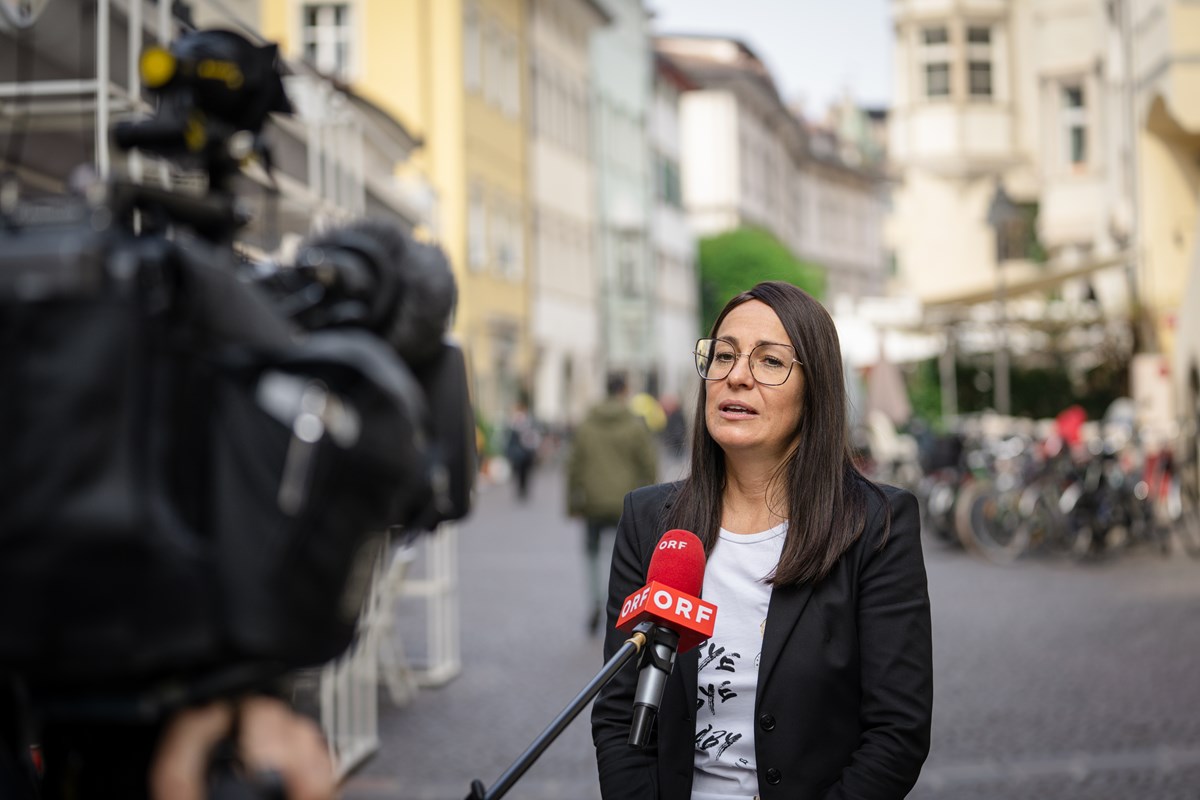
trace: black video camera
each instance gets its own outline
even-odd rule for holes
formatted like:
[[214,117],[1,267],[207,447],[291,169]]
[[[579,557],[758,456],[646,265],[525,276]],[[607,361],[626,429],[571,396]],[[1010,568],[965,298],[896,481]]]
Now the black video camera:
[[43,718],[151,719],[187,702],[243,690],[260,681],[337,656],[351,642],[368,582],[364,558],[373,535],[394,526],[418,532],[467,514],[475,469],[475,437],[463,353],[445,337],[456,297],[453,277],[443,253],[382,222],[359,222],[313,236],[289,267],[250,263],[231,246],[243,221],[230,182],[247,156],[266,153],[261,131],[269,113],[289,111],[273,47],[257,47],[233,32],[201,30],[142,56],[143,80],[159,99],[154,118],[115,129],[117,145],[149,151],[207,173],[208,190],[194,194],[112,180],[99,198],[21,205],[0,217],[0,421],[4,429],[0,482],[0,673],[18,676]]

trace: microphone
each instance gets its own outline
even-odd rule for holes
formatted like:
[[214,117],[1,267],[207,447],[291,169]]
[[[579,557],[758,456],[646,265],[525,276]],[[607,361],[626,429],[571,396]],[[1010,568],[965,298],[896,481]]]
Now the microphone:
[[697,597],[702,587],[705,564],[703,546],[698,537],[689,531],[675,529],[665,533],[656,547],[647,572],[647,585],[626,597],[615,628],[628,633],[641,622],[652,622],[649,646],[644,650],[639,668],[639,679],[634,701],[634,711],[629,740],[630,746],[643,747],[647,742],[651,725],[658,711],[666,681],[672,670],[676,652],[686,652],[712,636],[717,608]]

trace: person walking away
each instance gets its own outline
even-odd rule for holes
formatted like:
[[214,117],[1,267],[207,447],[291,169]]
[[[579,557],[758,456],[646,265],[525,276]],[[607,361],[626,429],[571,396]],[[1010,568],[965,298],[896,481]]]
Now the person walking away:
[[535,464],[541,441],[541,434],[529,411],[527,402],[519,400],[514,407],[509,423],[509,430],[505,454],[514,475],[516,498],[524,503],[528,498],[529,482],[531,473]]
[[687,423],[678,397],[673,394],[665,394],[661,401],[661,406],[665,414],[665,423],[662,433],[662,439],[669,455],[676,460],[682,460],[686,452],[687,438]]
[[603,688],[593,708],[592,722],[602,796],[607,800],[784,800],[796,798],[900,800],[914,787],[929,750],[933,693],[931,618],[916,499],[908,491],[871,482],[855,467],[849,440],[843,366],[836,327],[821,303],[791,284],[767,281],[731,299],[693,354],[701,382],[692,434],[690,473],[683,481],[638,489],[626,496],[612,556],[604,658],[612,658],[627,636],[613,628],[625,597],[640,588],[663,531],[687,529],[700,537],[708,554],[701,595],[717,607],[713,637],[699,647],[679,655],[667,680],[651,738],[642,749],[628,745],[638,671],[623,669]]
[[583,519],[585,527],[584,545],[588,609],[587,630],[593,634],[599,630],[607,582],[608,560],[600,555],[611,551],[612,534],[619,520],[624,496],[635,488],[652,484],[657,480],[657,451],[652,435],[643,420],[628,408],[626,382],[623,376],[615,375],[608,380],[606,399],[591,409],[575,433],[567,464],[567,506],[569,516]]

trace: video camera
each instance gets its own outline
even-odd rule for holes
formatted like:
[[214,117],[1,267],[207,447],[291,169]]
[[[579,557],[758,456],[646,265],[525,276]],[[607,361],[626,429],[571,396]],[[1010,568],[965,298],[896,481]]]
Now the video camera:
[[289,111],[274,46],[258,47],[231,31],[199,31],[142,54],[141,77],[158,101],[155,116],[113,130],[118,147],[147,151],[207,173],[207,191],[195,194],[113,180],[99,197],[22,204],[0,215],[0,416],[5,434],[0,468],[0,672],[19,677],[42,719],[151,719],[190,701],[243,690],[286,671],[330,660],[350,644],[369,579],[363,555],[372,536],[393,526],[418,532],[467,514],[475,469],[475,437],[463,353],[445,337],[457,292],[445,256],[387,223],[361,221],[312,236],[289,266],[253,263],[237,254],[232,242],[245,220],[231,186],[241,164],[255,153],[268,160],[262,130],[269,113]]

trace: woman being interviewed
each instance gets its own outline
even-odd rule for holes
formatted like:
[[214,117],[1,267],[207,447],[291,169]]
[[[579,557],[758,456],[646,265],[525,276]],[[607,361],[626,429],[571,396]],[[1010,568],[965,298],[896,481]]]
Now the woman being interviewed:
[[667,529],[681,528],[698,534],[708,555],[702,595],[718,607],[713,639],[679,657],[667,684],[649,744],[641,749],[627,745],[637,674],[626,668],[604,688],[591,717],[602,791],[605,800],[750,800],[754,798],[902,798],[913,788],[929,748],[932,695],[931,623],[916,500],[907,491],[869,483],[851,462],[840,347],[833,321],[821,305],[802,290],[782,282],[765,282],[731,299],[717,319],[711,337],[697,342],[696,365],[704,383],[697,406],[690,475],[680,483],[644,487],[627,495],[612,559],[605,655],[610,658],[626,637],[613,628],[623,599],[642,586],[655,544]]

